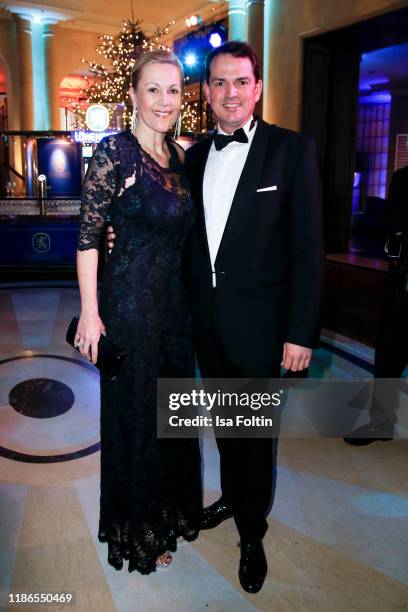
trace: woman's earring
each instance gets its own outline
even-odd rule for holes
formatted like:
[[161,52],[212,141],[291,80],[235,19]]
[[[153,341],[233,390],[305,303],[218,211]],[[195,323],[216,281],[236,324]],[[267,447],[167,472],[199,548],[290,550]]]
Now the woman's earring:
[[133,106],[133,110],[131,120],[131,131],[133,135],[136,135],[137,123],[137,110],[136,106]]
[[175,127],[174,136],[174,140],[177,140],[180,136],[182,125],[182,118],[181,113],[180,113],[176,122]]

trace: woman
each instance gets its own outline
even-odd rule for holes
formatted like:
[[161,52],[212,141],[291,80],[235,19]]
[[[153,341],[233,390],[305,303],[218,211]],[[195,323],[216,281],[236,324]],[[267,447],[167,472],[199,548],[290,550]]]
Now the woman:
[[[201,510],[201,485],[198,440],[156,439],[156,382],[158,377],[194,377],[194,368],[191,332],[182,279],[182,253],[185,239],[194,222],[194,211],[182,163],[183,150],[165,135],[180,115],[183,77],[181,65],[172,53],[162,50],[147,53],[138,59],[132,73],[130,93],[137,121],[132,121],[132,130],[104,138],[96,149],[84,183],[77,265],[82,307],[76,340],[83,355],[96,362],[99,336],[104,333],[129,354],[116,380],[101,375],[101,483],[99,540],[108,543],[108,560],[117,570],[122,568],[124,559],[129,559],[129,571],[137,570],[145,575],[169,563],[179,535],[190,541],[197,537]],[[115,227],[117,238],[103,276],[98,308],[97,295],[98,247],[108,212]]]

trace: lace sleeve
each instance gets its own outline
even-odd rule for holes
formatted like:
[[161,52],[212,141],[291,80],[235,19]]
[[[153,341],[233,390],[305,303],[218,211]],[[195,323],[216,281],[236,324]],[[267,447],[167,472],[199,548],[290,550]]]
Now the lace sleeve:
[[108,213],[112,197],[115,192],[116,184],[116,176],[114,162],[114,147],[108,138],[102,140],[98,145],[94,153],[85,178],[82,191],[80,223],[78,243],[78,250],[98,249],[101,236],[104,230],[105,220]]

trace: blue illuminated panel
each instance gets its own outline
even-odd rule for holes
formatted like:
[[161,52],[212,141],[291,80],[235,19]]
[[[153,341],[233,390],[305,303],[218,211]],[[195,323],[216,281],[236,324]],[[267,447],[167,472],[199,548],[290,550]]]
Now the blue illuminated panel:
[[38,155],[38,171],[39,175],[44,174],[47,178],[47,184],[50,189],[48,195],[51,197],[73,197],[78,196],[81,192],[81,145],[77,143],[73,143],[62,139],[37,139]]
[[78,220],[72,220],[21,218],[17,220],[3,219],[0,223],[0,239],[2,246],[0,254],[0,266],[48,266],[75,265],[76,251],[78,235]]

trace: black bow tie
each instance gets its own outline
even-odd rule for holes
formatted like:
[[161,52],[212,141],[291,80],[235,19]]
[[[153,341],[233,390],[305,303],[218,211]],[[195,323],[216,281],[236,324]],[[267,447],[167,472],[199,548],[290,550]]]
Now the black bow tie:
[[248,138],[243,128],[238,128],[232,135],[227,135],[221,134],[217,132],[214,136],[214,143],[216,150],[220,150],[227,146],[230,143],[234,141],[242,143],[248,143]]

